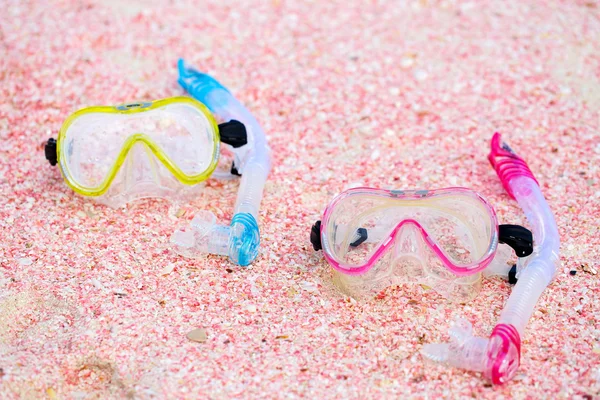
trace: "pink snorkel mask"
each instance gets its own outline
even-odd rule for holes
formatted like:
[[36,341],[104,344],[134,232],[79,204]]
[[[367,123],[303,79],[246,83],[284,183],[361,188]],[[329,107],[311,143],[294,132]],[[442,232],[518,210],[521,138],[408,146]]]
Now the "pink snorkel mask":
[[[322,249],[325,257],[335,271],[335,281],[344,292],[354,297],[374,296],[387,287],[398,284],[414,282],[428,286],[450,300],[464,302],[473,298],[479,291],[481,284],[481,273],[495,258],[499,243],[505,243],[511,246],[519,257],[525,257],[532,253],[532,234],[527,229],[514,225],[498,225],[496,215],[490,204],[473,190],[458,187],[437,190],[405,191],[358,188],[348,190],[337,196],[325,210],[323,220],[316,223],[311,233],[311,242],[316,250]],[[506,252],[502,252],[502,263],[507,261]]]
[[[456,367],[481,372],[495,384],[502,384],[514,377],[520,364],[521,340],[526,325],[542,292],[553,279],[559,266],[559,236],[555,220],[535,178],[524,160],[514,153],[497,132],[492,139],[489,159],[509,195],[519,203],[532,227],[533,234],[523,227],[512,225],[498,225],[495,212],[486,200],[473,191],[463,188],[452,188],[430,191],[390,191],[364,188],[352,189],[337,196],[325,211],[322,224],[319,220],[311,230],[311,241],[315,250],[323,249],[325,257],[335,270],[334,280],[343,291],[352,296],[376,295],[388,286],[409,282],[423,283],[449,299],[462,302],[472,298],[479,292],[482,276],[501,275],[516,284],[502,313],[489,338],[474,336],[470,322],[461,319],[450,329],[450,343],[425,345],[422,350],[424,357]],[[519,258],[516,264],[512,266],[507,262],[512,255],[511,247]]]

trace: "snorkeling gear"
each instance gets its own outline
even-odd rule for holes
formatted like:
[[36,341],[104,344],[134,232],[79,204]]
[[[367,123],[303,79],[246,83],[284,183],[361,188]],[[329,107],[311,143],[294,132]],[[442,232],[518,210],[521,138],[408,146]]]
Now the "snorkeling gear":
[[65,181],[74,191],[82,195],[94,197],[98,201],[113,207],[118,207],[132,200],[148,197],[186,198],[199,190],[199,183],[207,179],[217,167],[221,141],[240,147],[246,137],[245,127],[239,121],[228,121],[218,126],[209,110],[202,103],[187,97],[174,97],[157,101],[84,108],[69,116],[61,127],[57,140],[50,139],[45,146],[45,155],[52,166],[58,164]]
[[451,330],[451,342],[444,344],[428,344],[421,351],[428,358],[467,370],[480,371],[495,384],[502,384],[513,378],[517,371],[520,363],[521,339],[528,321],[541,294],[555,276],[560,265],[559,251],[560,241],[556,222],[535,178],[524,160],[520,157],[506,144],[501,142],[501,137],[497,132],[492,139],[489,160],[496,171],[505,189],[512,198],[517,200],[532,227],[535,240],[533,254],[522,263],[517,264],[516,276],[518,280],[489,339],[473,336],[471,323],[461,319]]
[[[322,223],[318,221],[312,228],[311,241],[315,250],[323,249],[325,257],[335,270],[334,280],[344,292],[356,297],[367,294],[372,296],[389,286],[401,282],[414,281],[425,284],[447,298],[463,302],[473,297],[479,289],[481,276],[500,275],[516,281],[511,295],[489,339],[474,337],[470,322],[460,320],[450,330],[451,342],[447,344],[427,344],[421,351],[427,358],[461,368],[482,372],[494,384],[502,384],[514,377],[520,363],[521,337],[540,295],[553,278],[559,265],[559,235],[554,218],[533,175],[524,160],[502,142],[497,132],[492,139],[489,159],[508,193],[519,202],[533,228],[533,234],[523,227],[511,225],[497,225],[495,213],[489,204],[475,192],[462,188],[453,188],[430,191],[391,191],[363,188],[352,189],[336,197],[325,211]],[[513,267],[506,261],[512,256],[509,245],[519,258]]]
[[[374,296],[387,287],[402,283],[415,282],[432,288],[445,297],[455,301],[465,302],[473,298],[481,287],[481,271],[489,265],[496,255],[499,242],[510,244],[520,258],[531,254],[531,232],[519,226],[507,225],[498,226],[496,215],[490,204],[476,192],[465,188],[451,188],[436,190],[405,191],[364,188],[355,188],[344,192],[336,197],[325,210],[322,221],[317,222],[311,231],[311,241],[315,250],[322,249],[326,259],[335,270],[334,279],[342,291],[354,297]],[[502,253],[505,258],[501,262],[507,262],[506,254]]]
[[196,99],[206,105],[217,118],[224,121],[237,120],[244,124],[248,132],[247,144],[236,149],[232,173],[242,175],[233,217],[229,226],[216,224],[216,218],[211,212],[205,211],[196,214],[190,226],[174,232],[171,241],[178,253],[188,257],[199,257],[209,253],[229,256],[230,260],[241,266],[247,266],[257,257],[260,240],[257,218],[264,187],[271,165],[269,151],[264,132],[252,114],[222,85],[210,76],[185,66],[184,62],[181,58],[178,62],[179,78],[178,82],[185,90]]

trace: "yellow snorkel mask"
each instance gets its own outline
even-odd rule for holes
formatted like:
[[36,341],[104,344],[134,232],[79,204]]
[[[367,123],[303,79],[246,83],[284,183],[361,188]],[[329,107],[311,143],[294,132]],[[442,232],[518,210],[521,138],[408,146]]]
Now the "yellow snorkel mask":
[[52,166],[58,164],[66,183],[76,192],[84,196],[91,196],[100,202],[115,208],[133,200],[150,197],[185,198],[198,192],[199,183],[207,179],[216,168],[219,160],[221,140],[235,148],[247,143],[245,126],[237,121],[231,121],[218,125],[212,114],[202,103],[187,97],[174,97],[157,101],[85,108],[74,113],[62,125],[57,140],[50,139],[45,146],[46,157]]

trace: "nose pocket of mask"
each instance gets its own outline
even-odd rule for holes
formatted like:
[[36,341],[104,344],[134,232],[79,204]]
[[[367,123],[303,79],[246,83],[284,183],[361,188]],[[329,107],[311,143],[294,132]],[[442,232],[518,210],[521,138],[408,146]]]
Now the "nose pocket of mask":
[[428,261],[426,255],[424,254],[427,250],[422,234],[414,223],[406,222],[399,230],[394,241],[393,246],[390,250],[392,254],[393,274],[407,280],[417,279],[423,276],[425,266]]
[[393,250],[396,257],[400,257],[410,255],[414,256],[416,255],[420,255],[425,245],[423,238],[423,236],[413,221],[406,221],[399,229],[398,234],[397,232]]
[[131,149],[122,168],[124,183],[126,190],[131,190],[137,186],[152,185],[160,186],[161,182],[161,178],[158,164],[152,152],[149,147],[142,143],[138,142]]

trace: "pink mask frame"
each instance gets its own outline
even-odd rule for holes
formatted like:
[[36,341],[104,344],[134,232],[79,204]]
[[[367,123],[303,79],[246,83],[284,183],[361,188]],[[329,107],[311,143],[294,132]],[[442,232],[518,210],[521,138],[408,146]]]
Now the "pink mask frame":
[[[498,244],[498,222],[496,214],[492,206],[483,197],[473,190],[462,187],[453,187],[433,190],[405,191],[377,189],[364,187],[360,187],[344,191],[333,199],[324,212],[320,229],[320,233],[324,256],[330,265],[339,272],[349,275],[360,275],[369,271],[393,246],[394,240],[404,226],[413,225],[417,228],[427,246],[432,250],[447,269],[451,271],[457,276],[468,276],[476,273],[486,268],[494,258]],[[336,206],[343,200],[350,196],[365,194],[374,195],[402,200],[421,200],[433,197],[460,194],[473,197],[483,205],[488,213],[493,230],[490,234],[490,243],[486,252],[478,261],[464,265],[459,265],[453,262],[433,239],[422,225],[416,219],[402,219],[379,245],[366,262],[359,266],[351,266],[341,263],[330,255],[333,254],[325,233],[330,218]]]

